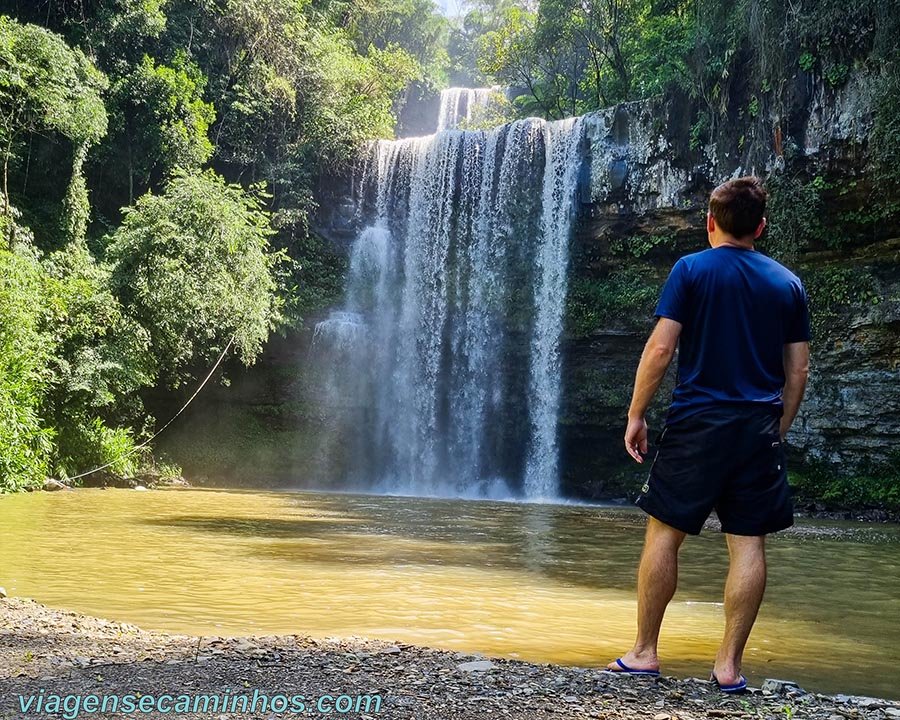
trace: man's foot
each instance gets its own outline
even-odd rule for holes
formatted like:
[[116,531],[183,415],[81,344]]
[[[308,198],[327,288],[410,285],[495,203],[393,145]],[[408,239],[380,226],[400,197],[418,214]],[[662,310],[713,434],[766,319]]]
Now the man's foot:
[[716,662],[713,670],[712,675],[716,682],[721,686],[738,686],[744,678],[741,673],[741,669],[733,664],[729,665],[725,663]]
[[660,667],[658,657],[654,654],[647,653],[643,654],[638,654],[633,651],[629,651],[619,659],[608,664],[606,669],[613,672],[641,672],[658,673]]
[[739,680],[736,682],[731,684],[720,682],[715,673],[713,672],[710,677],[710,681],[716,685],[721,692],[728,694],[744,694],[747,690],[747,680],[743,675],[739,676]]

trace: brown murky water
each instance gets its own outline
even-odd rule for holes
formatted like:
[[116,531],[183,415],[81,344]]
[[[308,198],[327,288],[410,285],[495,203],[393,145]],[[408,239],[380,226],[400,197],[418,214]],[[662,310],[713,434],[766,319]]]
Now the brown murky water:
[[[38,493],[0,498],[0,583],[12,594],[153,629],[208,635],[294,633],[328,636],[361,635],[540,661],[596,665],[617,656],[629,645],[634,629],[634,574],[642,537],[641,519],[628,510],[617,512],[588,506],[542,505],[352,495],[181,490],[147,492],[98,490],[69,493]],[[900,531],[895,527],[810,523],[804,536],[777,536],[770,540],[770,590],[745,660],[751,682],[778,676],[796,680],[809,690],[900,697],[895,672],[900,663]],[[687,541],[682,555],[680,588],[667,616],[661,649],[666,673],[701,676],[709,670],[723,621],[720,599],[727,556],[722,536],[710,532]]]

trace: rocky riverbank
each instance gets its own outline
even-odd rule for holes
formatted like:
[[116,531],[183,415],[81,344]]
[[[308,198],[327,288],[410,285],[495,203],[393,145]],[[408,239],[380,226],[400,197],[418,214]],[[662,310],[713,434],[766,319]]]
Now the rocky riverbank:
[[[597,718],[607,720],[670,720],[791,718],[881,720],[900,717],[900,703],[865,698],[809,694],[788,683],[771,682],[740,697],[725,696],[705,680],[664,678],[657,680],[616,675],[591,668],[542,665],[356,638],[318,639],[302,636],[232,638],[179,636],[144,631],[134,626],[48,608],[29,600],[9,598],[0,600],[0,718],[40,717],[39,713],[21,713],[19,696],[42,695],[46,700],[55,695],[136,696],[168,694],[175,696],[252,696],[255,690],[269,697],[303,695],[308,699],[367,696],[370,707],[346,716],[360,718],[539,718]],[[271,718],[291,716],[274,712],[227,712],[208,710],[178,715],[185,718]],[[172,717],[155,712],[138,715],[145,718]],[[319,712],[307,706],[307,715]],[[112,717],[95,712],[93,717]]]

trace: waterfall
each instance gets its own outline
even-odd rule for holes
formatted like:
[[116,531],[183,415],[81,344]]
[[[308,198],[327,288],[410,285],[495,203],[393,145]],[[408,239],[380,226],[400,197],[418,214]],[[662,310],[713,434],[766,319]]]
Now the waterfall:
[[446,89],[441,92],[440,105],[438,117],[437,132],[450,129],[456,129],[464,122],[468,123],[478,118],[479,113],[483,114],[490,106],[496,95],[502,91],[499,85],[487,88],[461,88],[457,87]]
[[574,118],[549,125],[545,130],[546,163],[543,182],[543,211],[541,225],[542,240],[536,258],[538,270],[535,289],[535,323],[532,342],[529,402],[532,437],[524,479],[525,494],[530,497],[548,497],[556,494],[558,461],[557,426],[561,388],[561,376],[559,351],[560,329],[563,319],[567,287],[568,247],[575,204],[575,192],[579,171],[578,155],[581,136],[581,120]]
[[[342,436],[329,447],[354,450],[356,457],[340,464],[340,486],[403,494],[545,498],[557,496],[559,482],[557,432],[561,380],[559,346],[567,284],[568,249],[583,151],[581,122],[573,119],[553,123],[529,118],[487,131],[446,130],[427,137],[373,143],[354,184],[357,218],[365,225],[352,246],[344,307],[315,327],[315,345],[327,358],[327,378],[320,384],[332,407],[356,407],[334,430]],[[455,110],[441,113],[441,123],[452,124],[469,107],[446,100]]]

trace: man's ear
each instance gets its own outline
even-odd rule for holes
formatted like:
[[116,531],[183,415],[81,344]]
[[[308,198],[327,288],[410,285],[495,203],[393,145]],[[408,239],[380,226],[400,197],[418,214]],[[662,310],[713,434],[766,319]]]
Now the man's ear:
[[706,228],[708,233],[713,233],[715,230],[715,220],[711,212],[707,212],[707,223]]
[[761,221],[754,234],[754,239],[758,239],[764,231],[767,225],[767,220],[764,216]]

